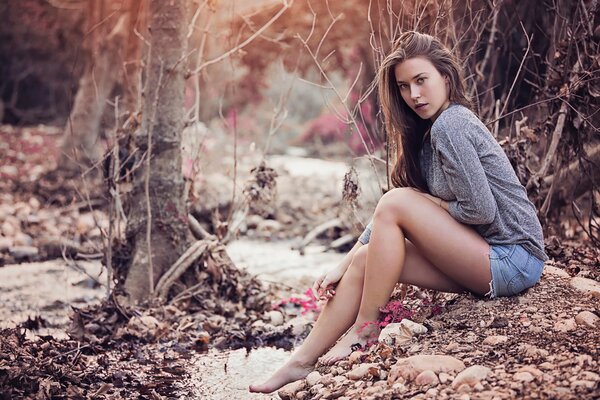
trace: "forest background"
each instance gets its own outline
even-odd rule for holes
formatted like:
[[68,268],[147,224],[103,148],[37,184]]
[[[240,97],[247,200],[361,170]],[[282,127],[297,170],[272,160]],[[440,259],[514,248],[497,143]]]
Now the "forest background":
[[[378,196],[389,188],[388,165],[394,150],[387,148],[374,83],[377,68],[393,39],[403,30],[414,29],[433,34],[459,54],[476,111],[503,148],[537,208],[545,231],[547,252],[572,275],[598,282],[600,193],[598,187],[600,154],[599,7],[596,1],[555,0],[549,1],[391,1],[221,0],[166,2],[138,0],[26,0],[2,2],[0,34],[1,207],[0,265],[54,260],[101,260],[106,296],[101,302],[74,311],[68,339],[47,342],[68,352],[84,343],[91,358],[129,342],[153,344],[173,335],[193,349],[254,347],[260,343],[289,346],[295,335],[290,331],[258,331],[251,326],[270,312],[274,299],[292,295],[284,286],[261,281],[234,265],[225,246],[241,237],[272,241],[290,239],[301,253],[312,242],[343,252],[356,240]],[[92,380],[88,362],[80,368],[86,379],[42,378],[41,363],[32,370],[11,363],[0,377],[9,396],[70,391],[76,394],[114,384],[114,379]],[[331,189],[326,179],[303,188],[281,181],[273,155],[343,161],[348,167],[342,185]],[[41,313],[2,333],[4,344],[16,341],[28,352],[42,345],[26,338],[19,328],[38,329],[45,319]],[[311,298],[294,297],[298,307],[318,307]],[[61,359],[47,353],[61,372]],[[161,395],[157,385],[146,389]],[[176,389],[166,384],[163,395]],[[125,390],[140,390],[125,384]]]

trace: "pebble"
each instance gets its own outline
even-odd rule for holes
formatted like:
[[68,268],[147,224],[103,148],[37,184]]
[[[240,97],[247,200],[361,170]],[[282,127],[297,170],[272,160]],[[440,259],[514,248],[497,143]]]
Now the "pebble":
[[539,377],[543,375],[543,372],[536,368],[530,365],[525,365],[527,366],[523,366],[518,369],[517,372],[527,372],[531,374],[536,377]]
[[570,318],[560,321],[556,322],[554,325],[554,330],[560,332],[566,333],[567,332],[573,331],[577,329],[577,325],[574,318]]
[[590,279],[586,278],[578,277],[573,277],[570,282],[571,286],[580,291],[584,293],[590,293],[593,297],[600,298],[600,283]]
[[313,386],[317,384],[321,379],[322,378],[321,374],[317,371],[313,371],[307,375],[305,379],[308,386]]
[[580,325],[587,326],[593,328],[595,327],[597,323],[600,319],[597,315],[589,311],[581,311],[575,318],[576,323]]
[[284,320],[283,314],[281,312],[274,310],[267,312],[266,315],[270,321],[270,323],[274,326],[279,326],[283,324]]
[[544,362],[540,364],[539,365],[538,367],[544,370],[551,370],[555,369],[555,365],[549,362]]
[[491,335],[493,336],[488,336],[483,342],[484,345],[489,345],[494,346],[498,344],[506,342],[508,339],[508,337],[503,335]]
[[391,383],[395,382],[398,378],[402,378],[406,380],[412,380],[418,376],[422,371],[430,370],[436,373],[445,372],[455,372],[462,371],[465,367],[463,362],[451,356],[443,355],[417,355],[402,359],[401,359],[393,366],[391,367],[388,380]]
[[402,319],[400,323],[400,325],[406,328],[415,336],[417,336],[428,332],[428,328],[421,324],[420,324],[408,319]]
[[415,383],[418,385],[436,385],[440,382],[437,376],[433,371],[429,370],[426,370],[422,372],[415,378]]
[[474,386],[482,380],[486,379],[489,374],[491,373],[491,369],[487,367],[479,365],[476,365],[469,367],[458,374],[455,378],[452,384],[452,388],[456,388],[463,384],[467,384],[472,387]]
[[291,400],[296,396],[294,395],[304,389],[306,385],[303,380],[299,380],[288,384],[279,390],[277,393],[282,400]]
[[513,375],[514,380],[525,382],[530,382],[534,380],[534,376],[531,373],[527,372],[518,372]]
[[362,379],[368,375],[378,375],[379,370],[378,363],[366,363],[358,366],[353,369],[347,373],[347,378],[354,380],[358,380]]
[[3,222],[0,228],[0,230],[4,236],[9,237],[11,237],[15,235],[17,231],[17,229],[12,223],[7,220]]

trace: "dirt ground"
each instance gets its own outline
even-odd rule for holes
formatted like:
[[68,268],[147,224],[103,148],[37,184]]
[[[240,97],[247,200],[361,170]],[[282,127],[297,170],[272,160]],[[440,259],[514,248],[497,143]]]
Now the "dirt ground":
[[[270,396],[252,395],[244,390],[248,383],[266,378],[304,338],[318,314],[319,306],[305,291],[322,269],[334,264],[360,233],[377,198],[378,186],[363,159],[355,164],[361,193],[354,207],[341,199],[344,176],[349,167],[340,161],[324,163],[289,154],[270,158],[277,175],[277,195],[263,206],[249,213],[240,226],[238,238],[230,244],[231,257],[240,268],[222,268],[217,281],[213,272],[206,274],[206,290],[198,295],[203,301],[153,305],[150,309],[130,309],[120,306],[106,291],[107,272],[102,263],[108,219],[101,181],[98,186],[80,187],[77,180],[58,181],[45,177],[44,172],[53,168],[57,129],[42,127],[23,129],[0,127],[0,191],[0,399],[33,398],[37,399],[198,398],[390,399],[394,398],[503,399],[524,398],[571,399],[600,398],[598,354],[600,346],[600,250],[578,237],[567,240],[552,237],[547,240],[548,261],[541,282],[519,297],[483,300],[467,294],[437,294],[412,288],[396,293],[387,312],[391,332],[378,343],[330,367],[321,365],[308,377]],[[215,156],[193,190],[198,197],[212,193],[212,199],[192,208],[199,219],[231,201],[231,180],[234,174],[229,158]],[[246,154],[239,163],[239,191],[260,154]],[[327,253],[330,243],[346,236],[352,240]],[[405,318],[421,325],[397,325]],[[319,233],[309,234],[317,226],[326,226]],[[206,142],[208,147],[217,148],[223,144]],[[229,293],[223,298],[213,293]]]

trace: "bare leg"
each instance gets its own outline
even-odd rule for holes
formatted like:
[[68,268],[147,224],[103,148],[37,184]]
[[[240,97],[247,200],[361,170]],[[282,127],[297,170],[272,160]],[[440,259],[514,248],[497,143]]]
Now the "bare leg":
[[490,264],[488,256],[489,246],[473,229],[456,221],[448,213],[420,194],[410,189],[394,189],[381,198],[374,215],[373,233],[370,240],[363,292],[357,319],[349,331],[323,358],[330,363],[347,356],[351,351],[351,346],[355,343],[364,344],[379,332],[375,329],[361,331],[365,324],[378,320],[379,308],[386,304],[396,283],[401,280],[407,257],[406,237],[412,242],[423,256],[429,260],[453,281],[473,292],[483,294],[487,292],[491,278]]
[[[254,385],[250,387],[250,391],[268,393],[278,389],[287,383],[304,378],[311,370],[317,359],[350,327],[357,317],[364,283],[366,261],[369,245],[365,245],[356,253],[346,273],[336,288],[336,294],[325,306],[309,335],[288,361],[265,382],[260,385]],[[448,292],[460,292],[465,290],[435,267],[432,263],[419,253],[415,246],[407,242],[407,249],[406,264],[400,279],[404,283],[417,285],[421,287]],[[323,356],[323,362],[329,362],[327,356]]]
[[335,296],[329,300],[322,310],[313,328],[307,338],[286,363],[274,375],[261,385],[253,385],[249,388],[251,392],[271,393],[290,382],[304,378],[312,369],[317,360],[352,324],[357,316],[363,289],[363,272],[366,261],[366,246],[362,246],[355,254],[349,267],[337,286]]

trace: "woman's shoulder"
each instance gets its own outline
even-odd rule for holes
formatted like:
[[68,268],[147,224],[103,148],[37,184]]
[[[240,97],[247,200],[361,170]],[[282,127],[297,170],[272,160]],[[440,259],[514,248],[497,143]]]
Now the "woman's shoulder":
[[433,123],[431,127],[432,137],[437,136],[443,136],[451,135],[455,137],[461,132],[465,135],[469,136],[469,133],[481,129],[485,129],[485,127],[481,121],[475,113],[467,107],[456,103],[452,103],[443,111]]
[[448,126],[452,126],[463,125],[467,121],[480,121],[473,111],[466,107],[460,104],[455,103],[451,103],[438,117],[433,123],[432,128],[436,127]]

